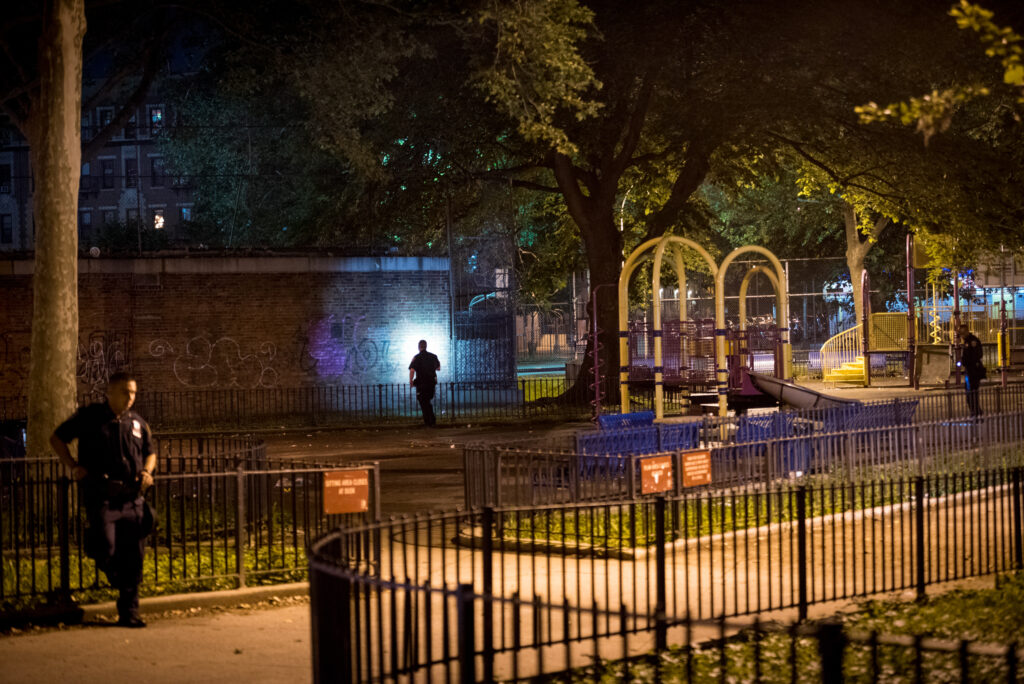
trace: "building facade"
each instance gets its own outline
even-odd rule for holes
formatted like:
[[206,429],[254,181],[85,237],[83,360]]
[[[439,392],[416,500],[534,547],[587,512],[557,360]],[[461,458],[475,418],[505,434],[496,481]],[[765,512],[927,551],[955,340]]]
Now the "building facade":
[[[161,102],[152,102],[137,108],[129,123],[122,129],[96,154],[83,159],[79,189],[78,228],[80,250],[86,252],[100,244],[105,231],[120,238],[122,249],[141,249],[144,234],[152,242],[149,232],[161,243],[174,244],[185,234],[183,228],[192,218],[193,204],[187,178],[168,175],[158,142],[168,122],[168,107]],[[35,243],[32,203],[34,187],[28,144],[15,128],[8,126],[0,130],[0,251],[30,251]],[[83,109],[81,133],[83,145],[93,139],[112,119],[115,109],[109,105]]]

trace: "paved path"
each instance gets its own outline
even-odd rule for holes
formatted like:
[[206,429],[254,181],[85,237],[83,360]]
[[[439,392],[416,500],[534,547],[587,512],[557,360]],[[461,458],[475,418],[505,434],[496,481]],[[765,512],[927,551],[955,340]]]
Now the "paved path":
[[126,629],[95,621],[71,628],[47,630],[0,638],[0,679],[7,684],[56,681],[103,684],[137,682],[177,684],[183,682],[231,683],[310,682],[312,677],[308,602],[286,607],[207,613],[198,616],[150,619],[146,629]]

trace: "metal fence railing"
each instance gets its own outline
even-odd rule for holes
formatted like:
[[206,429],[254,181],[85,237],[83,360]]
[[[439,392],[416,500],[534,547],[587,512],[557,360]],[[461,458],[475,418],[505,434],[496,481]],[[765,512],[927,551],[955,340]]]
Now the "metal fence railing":
[[787,610],[803,621],[812,605],[895,591],[913,591],[920,597],[935,583],[1024,569],[1023,470],[1019,467],[845,483],[753,487],[746,491],[688,493],[679,496],[569,505],[509,507],[420,516],[335,531],[314,542],[309,554],[316,681],[371,681],[405,677],[463,681],[525,678],[588,666],[597,658],[647,657],[672,645],[703,643],[715,634],[696,622]]
[[[706,416],[691,422],[693,443],[669,450],[657,450],[652,435],[660,426],[584,431],[575,434],[519,441],[504,445],[470,445],[463,450],[466,506],[536,505],[632,498],[641,491],[641,465],[653,457],[669,457],[675,493],[683,493],[685,453],[696,450],[707,450],[711,488],[729,488],[809,476],[828,475],[855,481],[885,473],[899,475],[958,471],[980,467],[997,467],[1024,464],[1024,453],[1017,447],[1024,442],[1024,388],[1015,386],[1006,389],[990,388],[980,395],[986,412],[980,420],[972,416],[961,391],[843,406],[749,416]],[[612,435],[608,442],[619,445],[616,451],[587,450],[581,437],[596,437]]]
[[[263,443],[249,438],[180,437],[159,439],[160,450],[155,484],[146,497],[158,516],[155,529],[148,541],[144,567],[143,594],[270,582],[305,575],[304,551],[310,540],[341,524],[360,524],[380,518],[379,471],[376,463],[333,465],[267,459]],[[63,466],[56,459],[0,462],[0,602],[12,605],[28,604],[50,595],[87,602],[109,594],[105,578],[83,552],[85,517],[80,509],[78,488],[66,478]],[[325,475],[349,469],[365,470],[368,476],[366,512],[343,515],[325,514]]]
[[[152,425],[163,430],[189,430],[245,428],[269,425],[311,425],[416,422],[420,420],[420,409],[413,389],[406,384],[367,385],[211,390],[147,391],[143,388],[136,397],[135,409]],[[587,398],[561,397],[570,388],[563,377],[555,378],[528,378],[507,382],[439,382],[433,403],[438,422],[443,424],[467,420],[532,418],[575,418],[589,415],[590,407]],[[0,421],[22,421],[28,412],[25,397],[0,397]],[[102,396],[79,396],[79,405],[102,400]]]

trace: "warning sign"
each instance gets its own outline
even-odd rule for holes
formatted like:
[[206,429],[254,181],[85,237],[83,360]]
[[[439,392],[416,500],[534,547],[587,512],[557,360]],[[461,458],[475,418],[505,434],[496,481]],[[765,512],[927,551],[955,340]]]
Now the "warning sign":
[[369,470],[361,469],[357,470],[346,470],[327,472],[324,476],[324,514],[329,515],[364,512],[368,510],[369,488]]
[[674,489],[672,457],[667,455],[640,459],[641,473],[641,493],[648,494],[669,491]]
[[682,452],[683,487],[692,487],[706,485],[710,485],[712,481],[711,460],[711,450],[706,450]]

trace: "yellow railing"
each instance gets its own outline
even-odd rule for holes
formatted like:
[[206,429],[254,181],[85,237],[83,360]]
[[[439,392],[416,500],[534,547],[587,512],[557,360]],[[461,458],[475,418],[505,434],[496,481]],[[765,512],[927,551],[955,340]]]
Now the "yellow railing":
[[[862,323],[836,334],[821,346],[821,358],[823,377],[827,376],[838,369],[845,363],[853,363],[863,354],[862,333]],[[870,346],[873,351],[899,351],[907,349],[907,318],[905,313],[877,313],[870,316]]]
[[837,370],[845,363],[853,363],[862,353],[862,325],[858,324],[833,336],[822,345],[820,352],[823,377],[827,378],[829,374]]

